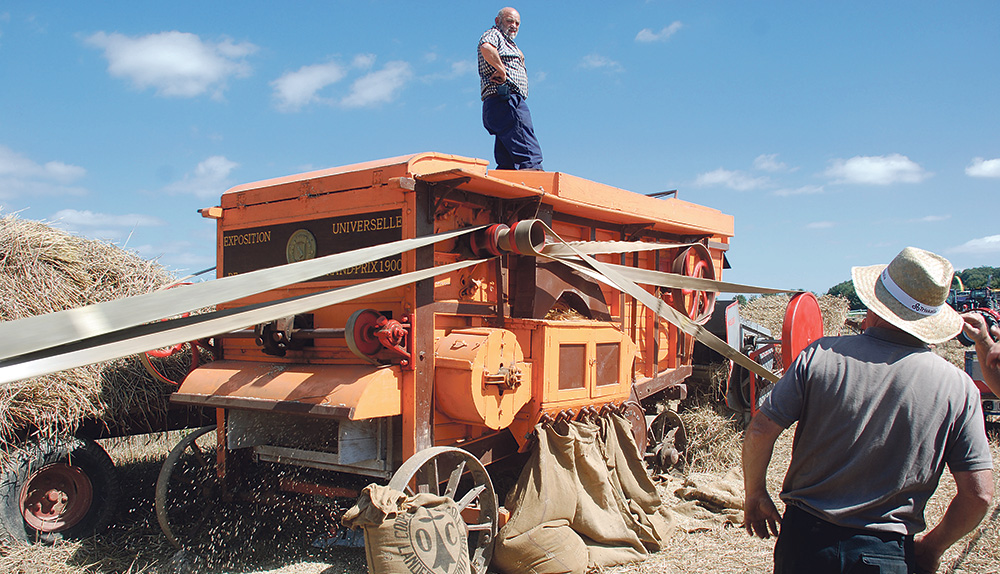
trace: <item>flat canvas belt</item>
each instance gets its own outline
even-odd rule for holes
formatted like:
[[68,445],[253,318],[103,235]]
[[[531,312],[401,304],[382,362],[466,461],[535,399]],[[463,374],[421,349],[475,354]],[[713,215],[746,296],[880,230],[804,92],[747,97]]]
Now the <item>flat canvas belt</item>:
[[[169,320],[161,319],[296,283],[477,231],[485,225],[418,238],[408,239],[197,284],[4,323],[0,323],[0,333],[8,343],[0,354],[0,384],[127,356],[180,343],[205,338],[370,295],[479,264],[489,259],[463,261],[302,296]],[[589,255],[650,249],[671,249],[691,244],[651,244],[647,242],[565,242],[546,225],[546,233],[557,240],[540,250],[523,254],[559,262],[630,296],[685,333],[770,382],[776,381],[778,376],[741,353],[636,283],[672,288],[743,293],[794,293],[798,290],[763,288],[599,262]],[[32,332],[30,340],[17,335]]]

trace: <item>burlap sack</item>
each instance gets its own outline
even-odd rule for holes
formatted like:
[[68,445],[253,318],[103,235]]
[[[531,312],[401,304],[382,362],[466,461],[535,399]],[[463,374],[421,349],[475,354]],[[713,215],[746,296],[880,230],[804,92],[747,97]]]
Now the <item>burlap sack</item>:
[[426,494],[409,497],[398,491],[374,483],[363,489],[356,505],[346,512],[341,523],[350,528],[363,528],[365,533],[365,547],[368,569],[371,574],[470,574],[470,566],[467,529],[456,504],[450,498]]
[[513,516],[500,532],[494,553],[493,566],[504,572],[538,574],[583,573],[590,569],[643,560],[650,550],[658,550],[666,538],[667,526],[659,513],[660,503],[655,487],[648,478],[631,439],[620,436],[629,423],[623,419],[604,423],[604,429],[592,423],[562,422],[546,427],[536,427],[539,441],[506,503]]

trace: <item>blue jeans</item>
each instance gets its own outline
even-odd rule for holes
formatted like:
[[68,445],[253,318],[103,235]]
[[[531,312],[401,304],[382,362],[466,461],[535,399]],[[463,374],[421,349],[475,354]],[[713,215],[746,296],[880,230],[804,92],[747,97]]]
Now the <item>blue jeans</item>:
[[542,158],[540,146],[534,133],[530,112],[522,96],[512,92],[509,96],[493,96],[483,100],[483,123],[488,132],[496,137],[494,149],[497,169],[542,170]]
[[773,574],[906,574],[915,572],[915,562],[912,536],[847,528],[835,525],[820,519],[794,506],[788,506],[782,521],[774,552],[775,565]]

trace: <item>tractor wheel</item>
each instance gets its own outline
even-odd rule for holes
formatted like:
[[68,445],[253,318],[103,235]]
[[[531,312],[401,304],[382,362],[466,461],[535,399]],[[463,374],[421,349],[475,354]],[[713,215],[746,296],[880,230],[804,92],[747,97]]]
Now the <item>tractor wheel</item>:
[[115,511],[119,497],[119,483],[114,463],[100,445],[90,440],[73,437],[63,437],[28,443],[19,450],[10,454],[5,463],[0,484],[0,534],[9,541],[28,543],[40,542],[53,543],[65,539],[79,539],[91,536],[109,523]]
[[468,528],[471,570],[473,574],[485,574],[492,556],[494,542],[498,529],[498,504],[492,482],[485,468],[478,459],[466,451],[455,447],[431,447],[417,453],[404,462],[391,479],[387,486],[411,496],[422,492],[449,497],[457,503]]

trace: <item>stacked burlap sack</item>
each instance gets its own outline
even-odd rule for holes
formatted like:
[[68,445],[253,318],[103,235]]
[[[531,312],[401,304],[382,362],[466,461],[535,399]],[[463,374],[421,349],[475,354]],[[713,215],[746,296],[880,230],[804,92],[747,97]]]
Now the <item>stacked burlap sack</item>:
[[563,421],[547,426],[536,426],[538,441],[516,485],[507,497],[506,507],[513,510],[510,520],[500,531],[493,557],[493,567],[507,573],[553,574],[558,573],[583,573],[591,569],[639,561],[664,547],[669,537],[670,519],[634,445],[630,423],[622,417],[615,415],[592,422]]

